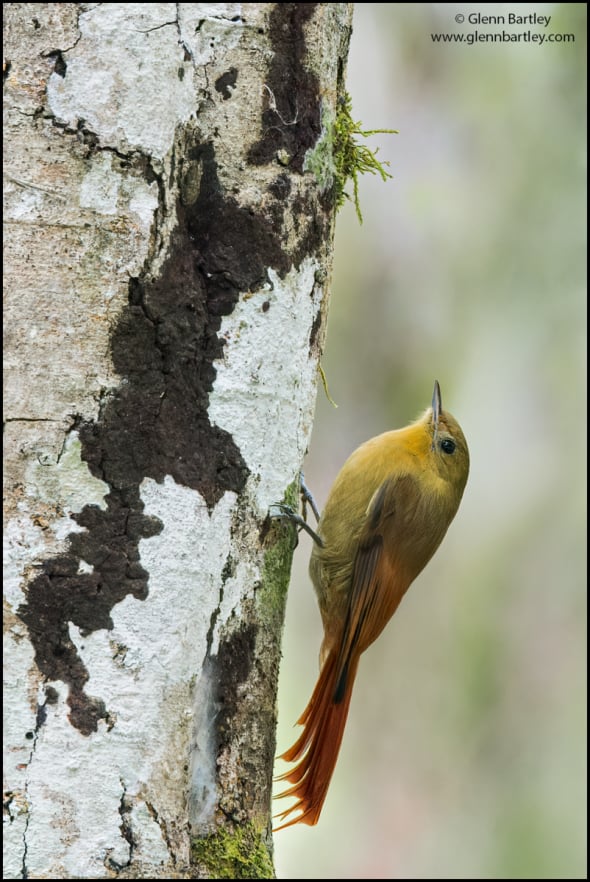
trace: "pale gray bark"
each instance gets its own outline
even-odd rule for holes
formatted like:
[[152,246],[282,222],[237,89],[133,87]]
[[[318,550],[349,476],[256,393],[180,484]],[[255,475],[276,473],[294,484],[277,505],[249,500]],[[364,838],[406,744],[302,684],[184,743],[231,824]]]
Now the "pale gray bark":
[[5,4],[5,569],[5,872],[7,878],[199,877],[260,878],[273,874],[270,805],[279,649],[292,536],[267,520],[268,507],[293,490],[309,438],[325,329],[335,204],[327,135],[342,91],[352,4],[63,4]]

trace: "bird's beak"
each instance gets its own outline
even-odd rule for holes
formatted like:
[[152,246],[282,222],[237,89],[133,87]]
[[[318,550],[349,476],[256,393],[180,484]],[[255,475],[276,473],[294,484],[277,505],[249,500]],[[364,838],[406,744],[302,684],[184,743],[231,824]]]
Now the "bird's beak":
[[432,449],[434,449],[436,445],[436,439],[438,431],[438,426],[440,415],[442,408],[441,395],[439,383],[435,380],[432,400],[433,428],[433,434]]
[[438,427],[438,423],[442,407],[440,387],[438,381],[435,380],[432,401],[433,421],[435,429]]

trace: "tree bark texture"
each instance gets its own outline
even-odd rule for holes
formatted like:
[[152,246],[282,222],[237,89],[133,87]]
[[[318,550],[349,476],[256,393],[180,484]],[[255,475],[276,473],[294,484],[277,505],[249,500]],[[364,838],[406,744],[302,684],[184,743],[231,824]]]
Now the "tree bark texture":
[[310,433],[325,326],[334,224],[334,195],[328,136],[342,91],[352,4],[5,3],[5,564],[5,870],[7,878],[262,878],[273,875],[270,806],[280,642],[293,535],[267,518],[269,505],[293,496]]

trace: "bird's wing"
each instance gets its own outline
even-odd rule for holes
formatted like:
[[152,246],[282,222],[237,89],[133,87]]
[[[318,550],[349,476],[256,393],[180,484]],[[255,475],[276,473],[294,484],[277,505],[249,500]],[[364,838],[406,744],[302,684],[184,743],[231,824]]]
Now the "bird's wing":
[[361,534],[353,568],[347,612],[339,650],[334,701],[339,702],[344,693],[347,675],[353,651],[360,654],[375,640],[395,611],[410,582],[403,571],[403,554],[396,553],[404,543],[404,533],[407,528],[408,517],[417,493],[416,480],[407,474],[399,477],[386,479],[375,492],[368,507],[365,525]]

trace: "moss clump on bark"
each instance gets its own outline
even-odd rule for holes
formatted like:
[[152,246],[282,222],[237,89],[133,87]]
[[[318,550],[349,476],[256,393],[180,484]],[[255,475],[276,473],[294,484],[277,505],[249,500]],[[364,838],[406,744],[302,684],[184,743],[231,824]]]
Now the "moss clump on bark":
[[[373,151],[363,144],[358,143],[358,136],[365,138],[378,133],[397,133],[397,130],[387,129],[363,130],[360,123],[352,119],[352,100],[347,92],[339,100],[336,115],[324,112],[322,120],[322,135],[315,147],[306,154],[304,170],[314,173],[322,191],[334,186],[336,209],[340,208],[347,199],[353,200],[359,222],[363,223],[358,192],[358,175],[367,173],[379,174],[384,182],[393,176],[384,168],[390,164],[386,162],[381,163],[376,157],[378,150]],[[350,180],[354,186],[352,198],[345,188]]]
[[275,878],[270,849],[264,840],[265,830],[259,829],[250,821],[232,829],[223,826],[206,837],[193,840],[191,849],[192,853],[192,863],[208,874],[206,878],[219,879],[256,879]]

